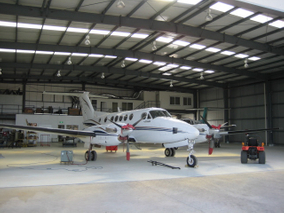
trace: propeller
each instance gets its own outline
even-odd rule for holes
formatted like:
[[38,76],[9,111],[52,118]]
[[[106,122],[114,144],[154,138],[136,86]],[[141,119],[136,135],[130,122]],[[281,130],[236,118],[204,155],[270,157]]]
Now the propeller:
[[[213,152],[214,146],[214,132],[211,134],[206,135],[206,139],[207,139],[209,146],[208,153],[210,156]],[[210,130],[211,129],[215,129],[219,131],[221,127],[221,125],[216,126],[212,125],[209,124],[206,119],[202,116],[201,115],[202,120],[206,123]]]
[[113,121],[109,120],[110,122],[114,124],[121,129],[121,133],[119,137],[119,140],[123,143],[125,144],[126,141],[126,160],[130,161],[129,141],[129,136],[132,131],[135,130],[135,126],[142,120],[146,117],[142,117],[142,118],[135,122],[133,125],[129,124],[121,125]]

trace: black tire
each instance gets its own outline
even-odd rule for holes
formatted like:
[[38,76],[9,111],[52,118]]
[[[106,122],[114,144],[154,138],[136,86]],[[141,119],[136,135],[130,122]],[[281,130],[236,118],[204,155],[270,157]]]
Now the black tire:
[[97,159],[97,155],[96,151],[92,151],[92,161],[96,161]]
[[218,146],[217,144],[218,148],[221,148],[221,142],[218,142]]
[[215,142],[214,144],[215,148],[218,148],[218,142]]
[[186,161],[188,166],[191,167],[195,167],[197,164],[197,159],[194,155],[190,155],[190,157],[187,157]]
[[175,155],[175,150],[176,149],[172,148],[171,149],[172,152],[171,157],[174,157]]
[[259,164],[265,164],[266,159],[265,158],[265,152],[263,151],[261,152],[259,152]]
[[168,148],[166,148],[164,152],[164,153],[166,157],[170,157],[172,154],[172,149]]
[[94,156],[91,150],[90,154],[89,151],[86,151],[85,154],[85,160],[88,161],[92,161]]
[[243,164],[247,163],[248,160],[247,153],[246,151],[242,151],[241,154],[241,163]]

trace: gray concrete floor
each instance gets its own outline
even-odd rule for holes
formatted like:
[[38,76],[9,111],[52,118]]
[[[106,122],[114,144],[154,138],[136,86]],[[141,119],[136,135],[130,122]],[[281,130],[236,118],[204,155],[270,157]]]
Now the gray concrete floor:
[[[284,146],[266,147],[266,164],[261,165],[256,161],[251,161],[247,164],[240,164],[240,158],[241,144],[223,144],[222,148],[215,149],[212,156],[207,155],[207,144],[195,145],[195,154],[199,161],[198,168],[187,168],[185,161],[187,154],[186,149],[179,149],[174,158],[165,158],[161,147],[144,145],[141,150],[131,149],[131,161],[125,161],[125,154],[120,146],[117,153],[108,153],[103,149],[97,149],[98,159],[85,165],[70,165],[60,164],[61,150],[71,150],[75,153],[73,159],[76,164],[84,164],[83,156],[86,151],[80,143],[78,147],[64,147],[53,143],[51,147],[36,147],[16,149],[0,149],[0,153],[3,157],[0,161],[0,212],[74,212],[89,211],[101,213],[124,212],[283,212],[284,204],[283,200],[284,190],[283,178],[284,174]],[[172,169],[164,167],[151,165],[147,160],[154,160],[174,166],[180,167],[181,169]]]

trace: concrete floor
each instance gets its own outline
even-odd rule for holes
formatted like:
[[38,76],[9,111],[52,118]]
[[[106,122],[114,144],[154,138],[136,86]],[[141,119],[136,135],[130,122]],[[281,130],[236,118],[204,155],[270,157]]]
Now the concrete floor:
[[[76,164],[84,164],[84,154],[85,150],[81,144],[76,147],[64,147],[53,143],[51,147],[35,147],[16,149],[0,149],[0,176],[0,212],[74,212],[89,211],[101,213],[124,212],[239,212],[283,212],[284,204],[283,200],[284,192],[284,184],[283,180],[284,172],[284,146],[266,147],[266,164],[262,165],[255,161],[251,161],[247,164],[240,164],[240,158],[241,144],[222,144],[222,148],[215,149],[212,156],[207,155],[207,144],[195,145],[195,154],[199,162],[196,168],[187,168],[185,160],[188,155],[186,149],[179,149],[173,158],[165,158],[161,147],[144,145],[141,150],[131,149],[131,161],[125,161],[125,154],[120,146],[117,153],[108,153],[103,149],[97,149],[98,159],[85,165],[70,165],[60,164],[61,150],[71,150],[75,153],[73,159]],[[154,160],[174,166],[181,169],[172,169],[164,167],[151,165],[147,160]]]

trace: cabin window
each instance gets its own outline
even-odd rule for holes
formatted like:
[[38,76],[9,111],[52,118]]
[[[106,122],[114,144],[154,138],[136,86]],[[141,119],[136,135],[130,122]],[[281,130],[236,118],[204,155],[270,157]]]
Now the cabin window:
[[99,120],[99,124],[101,121],[101,117]]
[[118,119],[118,116],[115,117],[115,123]]
[[119,118],[119,121],[122,121],[123,118],[122,114]]
[[128,117],[127,113],[124,117],[124,121],[126,121]]
[[146,119],[147,117],[147,113],[145,112],[143,113],[142,113],[141,117],[142,119]]
[[105,117],[104,122],[107,122],[107,117]]
[[111,121],[113,121],[114,117],[113,115],[111,118]]
[[132,120],[133,119],[133,115],[132,113],[129,117],[129,120]]

